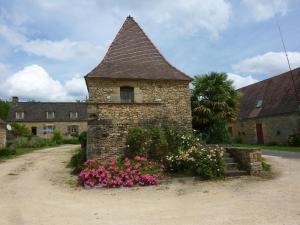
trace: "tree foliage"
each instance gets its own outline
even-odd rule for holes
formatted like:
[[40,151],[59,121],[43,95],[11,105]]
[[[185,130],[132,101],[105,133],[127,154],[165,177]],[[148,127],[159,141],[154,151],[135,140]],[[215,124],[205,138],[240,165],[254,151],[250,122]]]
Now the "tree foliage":
[[6,121],[8,113],[10,107],[10,103],[8,101],[0,100],[0,118],[5,121]]
[[31,132],[29,128],[22,124],[21,124],[14,122],[12,125],[12,132],[15,137],[29,137],[31,136]]
[[205,74],[201,76],[196,76],[192,83],[194,87],[192,90],[192,106],[193,124],[193,128],[201,132],[208,143],[225,143],[229,141],[229,137],[227,128],[227,124],[234,121],[236,119],[239,106],[239,92],[234,89],[232,80],[229,81],[226,73],[210,72],[212,73]]

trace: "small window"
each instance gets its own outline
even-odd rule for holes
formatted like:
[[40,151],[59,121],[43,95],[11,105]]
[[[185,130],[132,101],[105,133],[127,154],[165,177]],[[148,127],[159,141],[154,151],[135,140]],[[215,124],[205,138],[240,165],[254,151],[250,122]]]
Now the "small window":
[[78,117],[78,113],[76,112],[70,112],[70,119],[77,119]]
[[78,134],[79,132],[79,126],[77,125],[70,125],[72,126],[68,126],[68,133],[72,135]]
[[24,112],[16,112],[16,119],[24,119]]
[[46,112],[46,118],[49,119],[54,119],[55,117],[55,113],[53,112]]
[[54,125],[45,125],[44,128],[44,134],[53,134],[55,128]]
[[134,101],[134,88],[132,87],[121,87],[120,90],[120,98],[122,103],[133,103]]
[[262,107],[262,106],[263,101],[262,100],[258,100],[256,106],[258,108]]

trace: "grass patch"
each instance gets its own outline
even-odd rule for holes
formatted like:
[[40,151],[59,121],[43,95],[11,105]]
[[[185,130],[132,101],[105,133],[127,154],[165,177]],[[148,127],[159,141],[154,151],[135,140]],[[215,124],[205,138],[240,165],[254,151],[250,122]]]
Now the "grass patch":
[[10,159],[15,157],[21,155],[33,152],[34,151],[44,149],[48,147],[34,148],[23,148],[19,147],[21,148],[10,149],[8,148],[4,149],[0,149],[0,161],[3,160]]
[[27,147],[21,147],[13,149],[8,148],[2,149],[0,149],[0,161],[10,159],[15,157],[21,155],[44,149],[53,147],[60,146],[56,144],[56,145],[40,147],[33,148]]
[[300,152],[300,147],[287,146],[271,145],[264,145],[248,144],[233,144],[234,147],[243,147],[258,148],[266,150],[270,150],[285,151],[296,152]]

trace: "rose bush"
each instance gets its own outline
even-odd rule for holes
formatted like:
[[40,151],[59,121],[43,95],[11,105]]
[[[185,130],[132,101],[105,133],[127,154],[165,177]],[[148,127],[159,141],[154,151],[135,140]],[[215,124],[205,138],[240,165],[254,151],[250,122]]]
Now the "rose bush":
[[148,160],[146,157],[136,156],[133,160],[126,158],[125,159],[105,158],[104,157],[94,160],[89,160],[84,163],[84,168],[79,175],[82,185],[92,187],[98,186],[103,187],[131,187],[137,185],[143,186],[150,185],[158,185],[162,176],[163,166],[161,166],[157,163]]
[[186,150],[195,144],[201,143],[200,135],[195,132],[196,131],[178,129],[170,127],[154,127],[152,128],[136,128],[130,129],[128,134],[127,141],[127,147],[125,151],[125,156],[129,158],[133,158],[137,155],[141,155],[155,161],[161,160],[170,153],[177,154],[179,150]]
[[169,154],[166,158],[165,162],[167,170],[172,173],[188,173],[194,175],[199,176],[203,178],[210,179],[220,178],[224,177],[224,162],[223,157],[224,149],[217,145],[213,146],[198,144],[191,146],[188,150],[181,150],[176,154]]

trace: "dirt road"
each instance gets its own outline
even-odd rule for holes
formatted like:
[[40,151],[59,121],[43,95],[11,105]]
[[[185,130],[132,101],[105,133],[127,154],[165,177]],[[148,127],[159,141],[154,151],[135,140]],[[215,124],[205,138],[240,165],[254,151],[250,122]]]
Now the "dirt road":
[[75,178],[70,176],[66,165],[74,150],[75,146],[65,146],[42,150],[0,163],[0,225],[91,225],[98,224],[153,225],[157,224],[170,225],[182,224],[187,225],[199,224],[210,225],[226,225],[233,224],[242,225],[257,224],[262,225],[266,224],[279,225],[300,225],[300,159],[290,159],[268,156],[268,160],[272,163],[275,170],[281,172],[275,179],[265,180],[259,178],[247,177],[210,182],[193,182],[189,180],[176,181],[156,187],[111,189],[101,189],[85,190],[72,186]]

